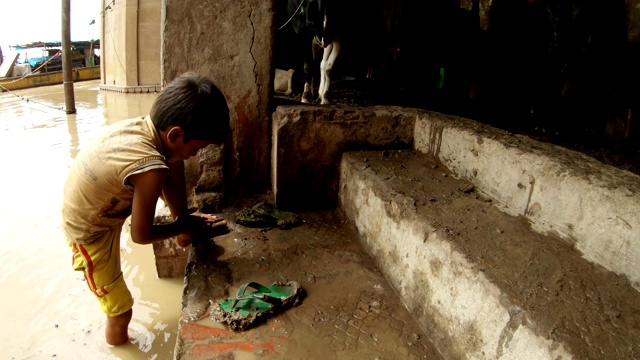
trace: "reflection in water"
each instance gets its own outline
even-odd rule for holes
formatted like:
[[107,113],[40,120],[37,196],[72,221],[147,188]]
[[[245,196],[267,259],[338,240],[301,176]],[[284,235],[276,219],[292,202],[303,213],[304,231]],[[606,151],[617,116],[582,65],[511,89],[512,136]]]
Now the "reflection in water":
[[104,118],[110,123],[121,120],[143,115],[147,115],[157,94],[127,94],[109,91],[100,92],[100,99]]
[[78,132],[76,119],[77,115],[76,114],[67,115],[67,121],[68,131],[71,138],[70,141],[70,155],[72,159],[75,159],[79,151],[79,147]]
[[62,187],[69,166],[78,152],[108,124],[127,118],[148,114],[156,94],[126,94],[98,91],[98,80],[74,83],[77,113],[69,115],[60,110],[64,105],[63,87],[59,85],[16,91],[18,95],[33,100],[28,102],[8,93],[0,93],[0,150],[3,154],[4,171],[0,179],[2,198],[0,202],[0,286],[2,293],[0,300],[0,359],[169,359],[173,357],[182,290],[182,279],[157,279],[152,247],[132,244],[126,227],[122,237],[122,265],[126,280],[135,299],[132,322],[130,326],[130,343],[118,348],[108,347],[104,339],[104,316],[85,283],[82,274],[71,270],[71,254],[60,228],[60,206]]

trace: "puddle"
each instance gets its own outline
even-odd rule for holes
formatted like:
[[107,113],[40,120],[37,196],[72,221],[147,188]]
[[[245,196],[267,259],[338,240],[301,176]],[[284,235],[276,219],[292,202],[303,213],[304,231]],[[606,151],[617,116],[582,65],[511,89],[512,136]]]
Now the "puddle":
[[98,91],[99,80],[74,83],[77,114],[69,115],[59,109],[64,107],[64,93],[61,85],[14,91],[18,95],[31,101],[25,101],[7,92],[0,94],[0,150],[3,154],[3,175],[0,180],[3,192],[0,208],[0,287],[3,293],[0,303],[2,323],[0,330],[0,359],[169,359],[173,357],[183,285],[182,279],[157,279],[152,247],[133,244],[126,233],[122,237],[122,259],[125,278],[135,299],[132,322],[130,326],[130,343],[118,348],[108,347],[104,339],[104,317],[81,275],[70,268],[71,254],[60,228],[60,210],[62,187],[69,166],[79,150],[108,124],[131,117],[147,115],[156,94],[126,94]]

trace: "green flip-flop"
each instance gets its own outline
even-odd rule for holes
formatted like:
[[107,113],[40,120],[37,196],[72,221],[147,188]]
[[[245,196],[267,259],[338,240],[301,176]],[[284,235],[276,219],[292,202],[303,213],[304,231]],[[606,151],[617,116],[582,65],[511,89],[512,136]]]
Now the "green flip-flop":
[[280,210],[276,208],[271,204],[266,202],[259,202],[250,208],[241,210],[236,212],[235,222],[241,225],[249,227],[271,227],[276,226],[282,229],[289,229],[298,225],[302,222],[294,213]]
[[[238,331],[245,330],[257,322],[298,303],[302,293],[302,289],[299,283],[292,281],[286,282],[276,282],[269,286],[265,286],[256,282],[250,282],[242,285],[238,290],[235,297],[226,299],[212,306],[211,311],[211,316],[214,320],[225,323],[234,331]],[[246,292],[249,287],[256,289],[256,291]]]

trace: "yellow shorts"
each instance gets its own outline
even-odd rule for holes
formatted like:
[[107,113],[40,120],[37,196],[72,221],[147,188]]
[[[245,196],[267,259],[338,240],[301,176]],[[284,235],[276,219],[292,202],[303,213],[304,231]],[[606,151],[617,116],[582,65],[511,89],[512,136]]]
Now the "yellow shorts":
[[102,311],[109,317],[117,316],[131,309],[133,305],[133,298],[124,280],[120,262],[120,239],[121,225],[89,245],[76,244],[70,241],[69,242],[73,252],[73,269],[77,271],[83,271],[87,284],[99,301]]

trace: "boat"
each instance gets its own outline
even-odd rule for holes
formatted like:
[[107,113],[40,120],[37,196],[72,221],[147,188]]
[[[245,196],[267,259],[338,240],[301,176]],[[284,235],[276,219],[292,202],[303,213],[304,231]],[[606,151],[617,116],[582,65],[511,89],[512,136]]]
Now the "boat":
[[[62,84],[63,80],[61,48],[61,43],[53,42],[38,42],[30,44],[11,46],[12,50],[19,51],[30,49],[42,49],[42,56],[25,59],[22,63],[18,63],[19,54],[0,66],[0,92],[16,90],[40,86]],[[100,68],[100,57],[96,53],[100,45],[99,39],[89,41],[80,41],[72,42],[72,78],[74,82],[87,80],[100,79],[101,75]]]
[[[63,71],[55,71],[46,73],[32,74],[24,77],[12,78],[6,78],[0,79],[0,92],[5,91],[10,91],[35,87],[48,85],[63,84]],[[73,82],[87,80],[100,79],[100,65],[91,67],[75,68],[72,70],[73,78]]]

